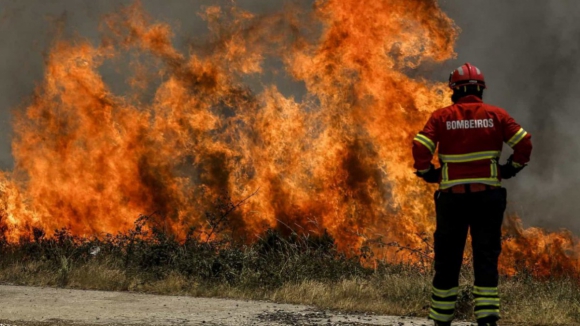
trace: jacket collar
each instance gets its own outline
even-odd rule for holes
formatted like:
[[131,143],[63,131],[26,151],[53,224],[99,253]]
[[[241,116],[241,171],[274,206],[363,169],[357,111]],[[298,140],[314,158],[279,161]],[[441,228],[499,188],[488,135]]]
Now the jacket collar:
[[469,95],[459,99],[456,103],[456,104],[471,103],[480,103],[484,102],[478,97],[474,95]]

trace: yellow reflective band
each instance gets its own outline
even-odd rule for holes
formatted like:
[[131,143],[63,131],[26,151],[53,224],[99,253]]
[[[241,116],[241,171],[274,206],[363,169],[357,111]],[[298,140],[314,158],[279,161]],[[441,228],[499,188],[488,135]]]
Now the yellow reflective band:
[[446,189],[454,186],[462,184],[479,183],[497,187],[501,186],[501,182],[496,178],[471,178],[469,179],[461,179],[449,181],[442,181],[440,184],[440,189]]
[[430,318],[437,321],[444,322],[449,322],[453,320],[453,314],[442,314],[437,312],[433,309],[431,307],[429,317]]
[[493,178],[497,179],[498,175],[497,168],[497,161],[494,159],[492,159],[491,162],[491,178]]
[[492,310],[483,310],[475,311],[475,315],[477,319],[479,319],[490,316],[495,316],[499,317],[500,313],[499,309],[494,309]]
[[432,299],[431,302],[431,307],[434,308],[447,310],[451,310],[455,308],[455,302],[443,302]]
[[452,154],[454,155],[439,154],[440,160],[446,163],[460,163],[476,161],[480,160],[489,159],[499,158],[501,155],[501,151],[485,151],[483,152],[477,152],[462,154]]
[[486,287],[474,286],[474,289],[485,290],[493,290],[497,291],[499,289],[496,287]]
[[418,170],[419,174],[424,174],[430,171],[430,168],[423,170]]
[[442,173],[442,182],[446,182],[449,181],[448,171],[448,167],[447,163],[445,163],[443,164]]
[[434,153],[436,146],[434,142],[427,137],[422,134],[417,134],[414,140],[422,144],[429,149],[431,153]]
[[482,306],[491,305],[498,306],[499,308],[500,303],[500,299],[498,298],[490,298],[482,297],[480,298],[475,298],[475,306]]
[[489,296],[497,296],[498,294],[498,288],[496,287],[482,287],[474,286],[474,288],[473,293],[475,294]]
[[513,148],[516,145],[527,135],[527,133],[522,127],[507,143],[509,146]]
[[432,293],[437,296],[443,298],[444,298],[457,295],[458,293],[458,287],[446,290],[438,289],[434,287],[432,289]]
[[523,164],[515,163],[517,162],[512,162],[512,166],[516,168],[520,168],[524,166]]

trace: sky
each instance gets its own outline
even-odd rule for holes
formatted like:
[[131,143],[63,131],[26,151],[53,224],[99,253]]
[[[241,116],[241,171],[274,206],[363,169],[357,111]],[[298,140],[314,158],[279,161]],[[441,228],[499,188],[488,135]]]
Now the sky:
[[[576,200],[576,193],[580,186],[580,140],[576,135],[576,125],[580,120],[580,93],[577,81],[580,71],[580,21],[576,18],[580,9],[580,0],[525,0],[516,1],[494,0],[441,0],[440,5],[462,31],[456,45],[457,58],[437,65],[426,74],[430,79],[445,81],[450,71],[467,61],[479,67],[484,73],[489,87],[484,96],[485,102],[505,108],[533,137],[534,151],[531,163],[517,178],[503,182],[509,191],[509,211],[520,214],[527,225],[537,225],[552,229],[567,228],[580,233],[580,219],[576,218],[580,209],[580,200]],[[55,0],[0,0],[0,107],[0,169],[10,170],[13,166],[10,147],[11,137],[11,112],[25,104],[42,78],[44,62],[43,56],[54,36],[56,21],[66,21],[64,35],[77,35],[96,40],[98,36],[98,25],[102,16],[131,1]],[[176,42],[184,47],[189,37],[207,33],[206,25],[197,14],[202,6],[218,3],[222,0],[169,1],[159,0],[143,0],[143,7],[156,19],[167,22],[176,28]],[[256,13],[264,13],[282,10],[284,1],[260,0],[237,0],[238,6]],[[104,67],[103,77],[115,87],[121,88],[116,71]],[[300,93],[301,85],[286,80],[281,82],[281,91],[289,93]],[[504,156],[509,155],[510,150],[506,148]]]

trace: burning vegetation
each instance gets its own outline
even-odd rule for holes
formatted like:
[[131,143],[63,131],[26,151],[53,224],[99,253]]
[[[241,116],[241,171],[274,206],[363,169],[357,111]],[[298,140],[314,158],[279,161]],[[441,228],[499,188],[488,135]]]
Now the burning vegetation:
[[[257,15],[232,7],[205,7],[200,14],[207,22],[211,35],[205,40],[192,42],[186,51],[179,51],[172,43],[173,33],[169,25],[149,18],[138,3],[103,18],[100,43],[96,45],[87,40],[56,38],[46,56],[46,71],[29,104],[15,115],[13,150],[15,169],[0,176],[0,228],[5,242],[12,243],[34,238],[34,230],[44,230],[49,238],[55,230],[65,228],[76,237],[97,237],[128,232],[141,214],[149,215],[148,224],[184,242],[194,231],[206,241],[226,237],[247,243],[255,242],[270,228],[284,234],[330,235],[341,252],[350,254],[369,247],[377,259],[389,262],[418,262],[423,253],[429,255],[427,244],[434,229],[432,189],[412,174],[410,142],[432,111],[450,103],[447,85],[411,77],[406,73],[425,62],[436,63],[452,58],[458,29],[433,0],[393,1],[319,0],[308,11],[289,4],[281,14]],[[548,233],[538,229],[523,229],[516,219],[508,218],[501,266],[504,273],[511,275],[524,270],[541,277],[555,274],[577,275],[580,270],[577,239],[568,232]],[[246,81],[266,74],[266,60],[279,60],[286,74],[304,85],[307,93],[301,98],[283,95],[274,84],[264,84],[262,90],[251,90]],[[127,94],[114,94],[99,70],[103,64],[130,55]],[[227,217],[227,226],[204,231],[215,216]]]

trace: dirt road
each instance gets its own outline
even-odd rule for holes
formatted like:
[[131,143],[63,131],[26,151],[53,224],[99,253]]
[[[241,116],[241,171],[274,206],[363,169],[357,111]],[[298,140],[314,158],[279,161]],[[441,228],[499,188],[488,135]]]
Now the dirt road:
[[270,303],[264,302],[153,295],[119,292],[109,292],[11,286],[0,286],[0,326],[63,325],[192,325],[232,326],[253,325],[258,326],[273,325],[379,325],[408,326],[433,325],[422,318],[407,318],[401,317],[360,315],[321,311],[309,306]]

